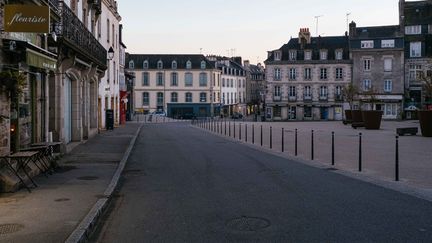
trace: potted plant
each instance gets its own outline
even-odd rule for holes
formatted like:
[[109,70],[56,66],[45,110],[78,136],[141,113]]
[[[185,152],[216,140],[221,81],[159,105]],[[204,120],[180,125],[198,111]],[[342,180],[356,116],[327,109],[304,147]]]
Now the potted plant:
[[432,102],[432,69],[429,65],[428,69],[421,79],[423,83],[423,88],[425,99],[424,106],[423,104],[423,109],[418,111],[418,116],[420,124],[422,135],[426,137],[432,137],[432,108],[431,110]]
[[343,96],[344,100],[348,102],[350,108],[351,109],[343,111],[345,112],[345,117],[344,124],[348,124],[353,122],[352,112],[353,110],[353,101],[354,103],[355,96],[358,92],[358,88],[353,83],[349,83],[343,90]]
[[375,94],[377,93],[373,87],[364,93],[365,95],[368,99],[368,101],[371,105],[371,110],[366,110],[362,111],[362,114],[365,128],[367,129],[374,130],[379,130],[380,128],[382,117],[383,111],[379,110],[375,110],[376,106],[375,105],[379,100],[377,99]]

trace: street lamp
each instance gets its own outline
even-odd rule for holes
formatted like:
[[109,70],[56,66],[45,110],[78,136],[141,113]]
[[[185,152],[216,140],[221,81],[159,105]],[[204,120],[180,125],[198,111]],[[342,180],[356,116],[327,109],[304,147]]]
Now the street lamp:
[[111,46],[108,51],[108,60],[112,60],[114,56],[114,50]]

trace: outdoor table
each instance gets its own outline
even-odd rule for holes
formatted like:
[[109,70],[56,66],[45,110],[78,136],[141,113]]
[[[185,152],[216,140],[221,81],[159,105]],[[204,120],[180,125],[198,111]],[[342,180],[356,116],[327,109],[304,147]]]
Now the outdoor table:
[[61,142],[43,142],[39,143],[34,143],[30,145],[31,147],[48,146],[45,152],[45,157],[46,155],[49,159],[51,163],[52,162],[55,160],[53,156],[55,149],[56,146],[59,146],[63,143]]
[[[49,150],[49,146],[38,146],[36,147],[29,147],[31,148],[20,149],[21,152],[34,151],[38,152],[34,160],[34,164],[43,172],[46,174],[47,172],[51,174],[52,174],[50,168]],[[36,161],[37,161],[41,164],[43,168],[39,167]]]
[[[35,151],[28,151],[26,152],[19,152],[12,154],[6,156],[0,157],[1,161],[5,162],[10,170],[11,171],[15,174],[26,189],[30,192],[31,192],[30,188],[27,186],[23,178],[19,173],[21,168],[22,169],[24,173],[29,179],[34,186],[37,187],[37,185],[28,173],[25,168],[26,168],[27,164],[33,161],[34,163],[35,156],[39,153]],[[17,162],[16,169],[13,166],[13,161]]]

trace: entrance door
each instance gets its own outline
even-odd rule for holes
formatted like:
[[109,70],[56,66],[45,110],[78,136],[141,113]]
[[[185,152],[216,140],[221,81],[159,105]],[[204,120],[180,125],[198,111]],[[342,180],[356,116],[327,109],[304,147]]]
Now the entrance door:
[[328,120],[328,109],[329,108],[323,107],[320,108],[321,120]]
[[294,120],[298,119],[296,117],[297,110],[296,108],[298,107],[294,106],[290,106],[289,109],[289,118],[290,120]]

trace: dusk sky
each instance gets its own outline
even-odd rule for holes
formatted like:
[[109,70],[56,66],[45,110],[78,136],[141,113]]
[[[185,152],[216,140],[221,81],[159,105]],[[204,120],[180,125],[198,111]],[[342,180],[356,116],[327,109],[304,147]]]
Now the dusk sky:
[[230,56],[234,54],[249,60],[253,63],[262,62],[266,59],[267,51],[277,49],[289,41],[291,37],[296,38],[300,28],[309,28],[313,36],[316,36],[316,21],[314,16],[323,15],[319,20],[319,34],[323,36],[342,35],[347,30],[346,19],[346,14],[350,12],[349,21],[355,21],[360,26],[393,25],[398,24],[398,0],[304,0],[300,1],[284,0],[217,0],[207,1],[189,0],[185,1],[171,0],[161,0],[157,1],[143,0],[138,1],[122,0],[119,4],[119,9],[124,27],[124,42],[128,48],[126,52],[140,54],[194,54],[198,53],[211,54]]

